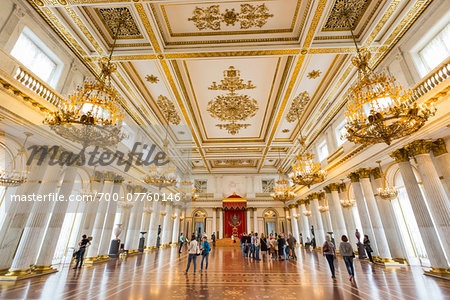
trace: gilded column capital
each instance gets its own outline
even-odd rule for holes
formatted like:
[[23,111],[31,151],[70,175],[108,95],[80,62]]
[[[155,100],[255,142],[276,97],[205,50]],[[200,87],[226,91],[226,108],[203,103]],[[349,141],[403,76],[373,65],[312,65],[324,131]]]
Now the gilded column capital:
[[120,176],[121,175],[116,175],[113,181],[115,183],[123,183],[124,179],[125,181],[124,177]]
[[318,194],[318,199],[321,200],[325,199],[325,193],[323,192],[318,193],[319,195]]
[[289,204],[288,207],[290,209],[295,208],[295,204]]
[[410,156],[414,156],[422,154],[426,154],[430,153],[432,146],[432,141],[430,140],[417,140],[412,142],[405,147],[407,149],[408,153]]
[[341,192],[345,192],[346,190],[346,184],[343,182],[339,184],[339,187]]
[[382,178],[382,174],[380,169],[379,167],[375,167],[377,168],[373,168],[371,171],[372,176],[373,174],[374,179],[377,179]]
[[356,173],[358,173],[360,179],[365,178],[370,178],[370,173],[371,169],[369,168],[361,168],[357,170]]
[[352,172],[347,175],[347,176],[351,181],[352,182],[359,182],[359,174],[355,172]]
[[394,151],[390,154],[388,155],[392,158],[395,159],[395,160],[397,163],[402,162],[409,162],[409,156],[408,152],[405,148],[401,148]]
[[307,201],[309,201],[313,199],[313,194],[309,194],[306,198]]
[[105,173],[104,171],[103,177],[104,181],[110,181],[114,182],[114,181],[116,177],[118,175],[111,171],[106,171]]
[[441,138],[434,141],[433,140],[432,147],[432,151],[434,156],[436,157],[441,155],[447,153],[446,145],[444,140]]
[[329,184],[328,187],[330,187],[331,191],[339,191],[339,184],[337,183],[331,183],[333,184]]
[[133,192],[136,193],[146,193],[147,191],[148,190],[144,187],[139,185],[133,187]]
[[93,176],[93,180],[99,182],[103,180],[104,176],[103,172],[99,171],[95,171]]
[[312,193],[311,196],[312,199],[319,199],[320,195],[320,193],[316,192],[314,193]]
[[324,186],[323,188],[326,193],[331,193],[331,189],[330,185],[326,185],[328,186]]
[[160,216],[164,217],[165,216],[168,214],[166,212],[162,212],[161,214],[160,212]]
[[152,213],[152,209],[150,208],[144,208],[143,212],[145,213],[143,214],[147,214],[150,215]]

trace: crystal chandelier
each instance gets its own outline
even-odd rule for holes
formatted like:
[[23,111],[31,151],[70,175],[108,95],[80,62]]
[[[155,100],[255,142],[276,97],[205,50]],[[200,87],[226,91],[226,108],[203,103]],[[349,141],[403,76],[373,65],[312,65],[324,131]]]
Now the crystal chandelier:
[[178,188],[183,197],[184,200],[195,200],[197,199],[199,195],[196,192],[196,190],[192,181],[187,180],[183,180],[179,182],[179,186]]
[[240,77],[240,71],[235,69],[232,65],[226,70],[224,72],[224,77],[219,84],[212,82],[212,85],[207,89],[212,90],[217,90],[228,91],[228,94],[216,96],[213,100],[209,101],[207,110],[213,118],[223,122],[227,122],[227,124],[217,124],[216,126],[222,129],[226,129],[230,134],[234,135],[238,133],[240,129],[244,129],[250,126],[250,124],[244,123],[238,123],[253,117],[258,109],[257,101],[246,94],[237,94],[236,91],[248,89],[254,89],[255,87],[250,80],[246,83]]
[[80,144],[84,147],[93,146],[106,147],[116,145],[127,136],[122,130],[122,126],[120,121],[124,116],[120,105],[122,98],[112,84],[111,76],[117,67],[111,60],[115,44],[123,21],[118,19],[118,25],[117,30],[114,36],[114,41],[109,58],[103,58],[100,63],[101,72],[98,79],[93,81],[85,81],[82,85],[78,86],[76,91],[61,105],[56,112],[52,112],[48,114],[43,123],[50,126],[52,130],[62,137],[76,143]]
[[354,199],[341,199],[340,202],[342,207],[345,208],[349,208],[353,207],[356,202]]
[[302,211],[302,212],[304,216],[309,217],[313,214],[312,213],[310,210],[304,210],[306,211]]
[[327,205],[327,201],[325,197],[324,201],[324,205],[320,205],[319,204],[318,209],[320,213],[324,213],[329,211],[329,206]]
[[306,152],[305,139],[301,136],[299,139],[302,149],[300,153],[296,156],[296,160],[292,167],[294,172],[290,174],[291,179],[295,184],[309,187],[313,184],[319,183],[325,181],[326,171],[321,169],[320,163],[314,163],[314,155]]
[[275,192],[271,193],[271,197],[275,200],[284,202],[289,201],[295,199],[296,195],[293,191],[292,193],[293,188],[290,184],[288,180],[282,178],[282,174],[281,169],[279,173],[280,175],[279,179],[276,181],[276,185],[273,188]]
[[[177,176],[176,169],[169,160],[169,162],[161,166],[157,166],[153,165],[149,168],[150,173],[146,175],[143,180],[148,184],[152,185],[158,188],[159,190],[163,188],[175,185],[178,181]],[[168,142],[167,138],[163,141],[164,149],[164,153],[168,153],[167,148],[168,150],[168,146],[169,140]]]
[[349,26],[356,47],[357,55],[352,58],[352,63],[358,68],[358,76],[357,80],[350,88],[347,95],[346,122],[345,128],[346,130],[345,137],[350,141],[355,143],[367,145],[385,142],[388,146],[391,141],[411,134],[418,130],[423,126],[430,116],[435,115],[435,107],[424,104],[418,105],[410,98],[411,94],[410,90],[405,91],[401,86],[397,85],[394,77],[383,73],[379,74],[374,73],[369,66],[369,62],[371,55],[369,51],[359,49],[350,26]]
[[379,165],[379,169],[382,176],[383,187],[378,188],[378,193],[381,199],[382,198],[384,200],[392,200],[396,198],[398,194],[398,191],[395,186],[386,186],[386,180],[385,175],[382,170],[381,165],[381,161],[377,161],[378,165]]
[[[26,152],[25,146],[28,139],[32,134],[28,132],[24,132],[26,137],[22,146],[12,158],[8,166],[5,167],[5,169],[0,169],[0,186],[9,187],[16,187],[24,183],[28,176],[28,171],[26,166],[18,166],[20,161],[24,162],[26,160],[25,156]],[[6,150],[5,152],[5,162],[6,160]]]

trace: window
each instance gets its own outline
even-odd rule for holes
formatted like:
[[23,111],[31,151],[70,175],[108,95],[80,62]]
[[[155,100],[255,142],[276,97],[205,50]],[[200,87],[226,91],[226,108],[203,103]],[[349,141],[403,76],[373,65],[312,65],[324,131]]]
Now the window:
[[53,87],[55,87],[58,81],[63,65],[63,64],[57,57],[29,28],[25,27],[15,44],[10,54],[14,57],[35,74],[44,81]]
[[420,62],[422,66],[419,70],[421,76],[424,76],[446,59],[446,58],[450,56],[450,23],[444,29],[437,34],[423,49],[419,51]]
[[322,141],[324,142],[320,143],[317,149],[318,151],[318,155],[319,161],[321,161],[328,157],[329,153],[328,154],[328,149],[326,141]]
[[345,137],[346,131],[345,126],[346,122],[344,119],[335,129],[335,136],[337,144],[338,148],[339,147],[347,140]]

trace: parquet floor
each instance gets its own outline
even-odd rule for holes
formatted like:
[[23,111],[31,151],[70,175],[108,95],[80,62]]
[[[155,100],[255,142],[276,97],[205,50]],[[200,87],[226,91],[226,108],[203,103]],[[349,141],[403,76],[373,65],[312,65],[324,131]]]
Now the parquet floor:
[[[450,298],[450,281],[424,276],[421,267],[384,267],[356,260],[356,283],[350,283],[347,274],[343,260],[338,258],[336,280],[332,279],[325,259],[318,253],[297,249],[299,261],[273,261],[265,259],[259,262],[242,258],[239,248],[227,247],[216,247],[210,255],[208,270],[194,274],[192,265],[189,274],[185,274],[187,259],[186,250],[180,256],[177,249],[163,249],[155,252],[117,260],[80,270],[73,270],[66,266],[61,268],[60,272],[47,276],[12,283],[0,282],[0,299],[131,299],[135,300],[156,299],[287,299],[426,299],[438,300]],[[196,262],[199,269],[200,257]]]

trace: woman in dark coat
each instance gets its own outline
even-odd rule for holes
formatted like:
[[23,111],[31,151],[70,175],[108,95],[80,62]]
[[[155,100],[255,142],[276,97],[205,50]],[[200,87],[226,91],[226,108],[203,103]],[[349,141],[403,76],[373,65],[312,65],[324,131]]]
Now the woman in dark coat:
[[370,241],[368,237],[368,235],[364,235],[364,237],[363,241],[364,247],[371,263],[374,263],[371,252],[373,252],[373,251],[370,245]]
[[267,238],[266,238],[264,233],[262,233],[261,236],[260,241],[261,249],[261,253],[267,254],[268,249],[269,247],[268,248],[268,243]]

